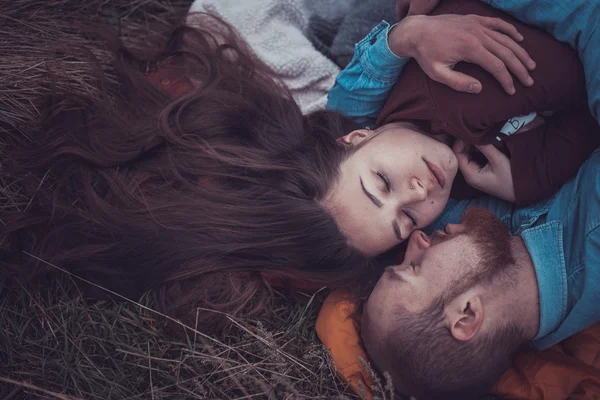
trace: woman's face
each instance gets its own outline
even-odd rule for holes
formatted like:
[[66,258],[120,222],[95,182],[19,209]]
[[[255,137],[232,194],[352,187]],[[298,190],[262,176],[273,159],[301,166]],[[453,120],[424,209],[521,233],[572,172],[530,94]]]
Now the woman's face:
[[376,130],[357,130],[340,139],[348,146],[362,145],[341,164],[339,178],[325,202],[334,215],[341,229],[348,237],[352,245],[368,256],[378,255],[407,239],[415,229],[420,229],[430,224],[439,216],[447,202],[453,181],[456,175],[458,166],[457,159],[450,147],[403,124],[388,124]]

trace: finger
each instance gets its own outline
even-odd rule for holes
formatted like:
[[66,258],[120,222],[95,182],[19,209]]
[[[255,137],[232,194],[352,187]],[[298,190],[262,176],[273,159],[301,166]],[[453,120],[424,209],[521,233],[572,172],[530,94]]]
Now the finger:
[[[471,162],[469,154],[466,152],[455,152],[455,153],[458,163],[459,170],[463,171],[464,170],[468,170],[471,168],[475,167],[475,165],[469,165]],[[477,163],[472,163],[475,164]]]
[[515,93],[515,89],[513,80],[504,62],[485,47],[482,45],[475,49],[476,50],[466,57],[466,61],[474,63],[480,66],[489,72],[501,85],[505,91],[507,93],[511,95]]
[[493,169],[498,167],[504,164],[510,164],[509,158],[492,144],[486,145],[479,145],[475,147],[485,156],[489,163],[488,165]]
[[515,26],[503,20],[498,18],[486,17],[479,17],[479,18],[483,25],[491,29],[505,34],[509,36],[514,40],[518,42],[522,41],[524,39],[522,34],[518,30]]
[[531,58],[527,51],[518,43],[516,42],[510,37],[502,33],[493,30],[489,30],[485,32],[489,37],[508,48],[514,53],[521,62],[527,69],[531,70],[535,69],[536,65],[535,61]]
[[[528,70],[533,70],[536,66],[536,62],[532,59],[524,48],[506,35],[496,31],[488,30],[486,33],[490,39],[510,50],[518,61],[519,69],[514,71],[509,64],[511,70],[519,79],[523,84],[528,85],[527,83],[531,77]],[[524,71],[519,67],[524,67]],[[530,82],[534,82],[532,78]]]
[[461,139],[456,139],[453,144],[452,147],[453,152],[456,154],[462,153],[466,153],[467,151],[467,146],[466,142]]
[[465,171],[469,175],[477,173],[481,170],[481,166],[476,162],[471,159],[471,155],[468,150],[468,146],[463,142],[461,140],[457,140],[454,144],[452,148],[457,158],[459,168],[461,171]]
[[485,33],[493,39],[512,50],[512,51],[523,64],[527,69],[531,70],[535,69],[535,62],[527,52],[520,44],[516,42],[509,36],[494,30],[489,30]]
[[431,76],[431,78],[450,87],[455,90],[460,92],[475,93],[479,93],[482,89],[481,82],[474,78],[461,72],[455,71],[449,67],[440,65],[438,68],[434,68],[434,72]]
[[482,167],[475,162],[471,161],[470,163],[466,164],[459,164],[459,169],[462,173],[463,177],[468,184],[473,187],[480,190],[485,190],[494,180],[494,174],[493,170],[489,164]]
[[[532,77],[531,77],[527,68],[518,56],[513,49],[504,45],[494,38],[486,35],[482,40],[484,47],[501,60],[508,69],[511,72],[526,86],[531,86],[534,82]],[[493,31],[488,31],[489,33],[498,35],[502,37],[503,35]],[[503,36],[509,41],[513,41],[506,36]]]
[[458,163],[458,167],[467,183],[472,186],[477,186],[482,180],[482,175],[484,168],[489,169],[488,165],[482,168],[477,162],[471,161],[469,155],[466,153],[458,153],[457,156]]

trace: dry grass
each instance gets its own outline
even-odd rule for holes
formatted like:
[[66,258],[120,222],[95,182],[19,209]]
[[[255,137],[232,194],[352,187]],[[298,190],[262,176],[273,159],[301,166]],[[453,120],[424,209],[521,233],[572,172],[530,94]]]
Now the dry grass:
[[191,0],[114,0],[110,1],[102,0],[12,0],[0,2],[0,118],[1,123],[24,131],[29,120],[37,116],[38,108],[34,101],[46,92],[51,81],[59,88],[72,88],[92,94],[96,92],[98,85],[84,54],[78,59],[76,49],[82,50],[84,46],[91,50],[101,63],[107,59],[107,52],[94,45],[94,40],[81,34],[77,24],[87,25],[91,22],[100,22],[120,32],[126,43],[134,46],[145,43],[151,43],[184,15]]
[[264,321],[242,324],[232,319],[233,325],[218,337],[205,335],[192,329],[181,330],[186,333],[179,337],[165,334],[162,329],[164,318],[151,311],[152,299],[144,298],[139,305],[127,302],[87,302],[77,295],[74,283],[65,275],[63,279],[39,287],[24,286],[8,277],[0,278],[0,369],[0,398],[113,399],[173,399],[177,398],[220,399],[257,399],[347,398],[354,397],[333,374],[328,354],[315,338],[314,323],[320,302],[318,297],[295,303],[280,297],[274,310]]

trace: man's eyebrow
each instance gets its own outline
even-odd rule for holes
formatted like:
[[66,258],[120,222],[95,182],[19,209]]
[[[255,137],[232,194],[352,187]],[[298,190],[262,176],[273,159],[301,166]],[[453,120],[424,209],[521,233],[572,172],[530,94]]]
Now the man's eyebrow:
[[369,199],[379,208],[381,208],[383,204],[382,203],[379,199],[369,192],[368,192],[363,183],[362,178],[359,177],[360,183],[362,190]]
[[387,274],[391,275],[391,279],[393,279],[401,282],[405,282],[405,280],[400,275],[395,272],[393,268],[395,266],[389,266],[385,268],[385,273],[389,273]]
[[396,237],[401,241],[403,240],[401,235],[401,231],[397,221],[395,218],[392,222],[392,226]]

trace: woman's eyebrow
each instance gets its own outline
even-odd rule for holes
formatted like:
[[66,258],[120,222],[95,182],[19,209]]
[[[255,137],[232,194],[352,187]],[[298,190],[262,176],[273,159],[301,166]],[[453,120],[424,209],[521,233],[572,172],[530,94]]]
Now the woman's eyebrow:
[[379,208],[381,208],[383,204],[379,199],[369,192],[367,190],[365,187],[361,177],[359,177],[360,183],[362,190],[365,194],[373,203],[375,205]]

